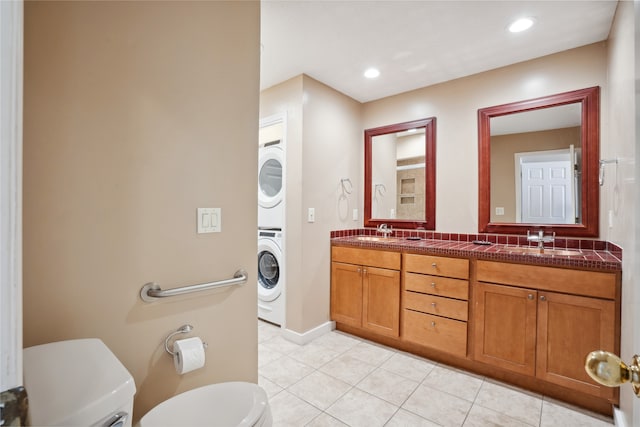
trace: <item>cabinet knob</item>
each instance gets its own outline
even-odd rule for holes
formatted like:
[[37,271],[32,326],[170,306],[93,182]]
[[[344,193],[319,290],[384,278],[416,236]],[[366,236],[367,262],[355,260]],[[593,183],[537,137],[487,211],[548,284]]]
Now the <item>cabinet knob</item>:
[[432,327],[435,327],[436,326],[436,322],[434,321],[432,321],[431,324]]
[[367,274],[367,270],[365,267],[363,270],[363,274]]
[[362,269],[358,267],[357,270],[358,273],[361,273],[362,271]]
[[434,309],[436,306],[436,302],[432,302],[431,305]]
[[432,288],[435,288],[436,287],[436,283],[434,282],[432,282],[431,285]]
[[541,294],[540,299],[541,301],[545,301],[547,300],[546,296],[542,295]]
[[527,298],[529,299],[527,300],[533,300],[534,298],[533,294],[528,294]]
[[430,265],[435,268],[437,267],[437,265],[435,262]]

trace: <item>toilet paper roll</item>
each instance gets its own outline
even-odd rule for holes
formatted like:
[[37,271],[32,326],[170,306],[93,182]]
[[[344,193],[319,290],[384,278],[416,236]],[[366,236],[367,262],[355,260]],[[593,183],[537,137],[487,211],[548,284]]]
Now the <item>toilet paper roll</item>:
[[176,340],[173,345],[174,355],[174,363],[177,374],[184,374],[204,366],[205,362],[205,353],[203,343],[201,339],[197,337],[194,337],[181,340]]

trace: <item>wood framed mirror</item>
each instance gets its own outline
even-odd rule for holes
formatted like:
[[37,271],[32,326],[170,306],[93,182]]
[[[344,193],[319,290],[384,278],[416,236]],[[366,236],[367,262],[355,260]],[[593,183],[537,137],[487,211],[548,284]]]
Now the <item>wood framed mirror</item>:
[[542,229],[547,233],[555,232],[558,236],[577,237],[599,237],[599,194],[598,171],[600,137],[599,120],[599,86],[486,108],[478,110],[479,154],[479,231],[487,233],[525,234],[527,230]]
[[418,229],[435,230],[435,153],[436,119],[434,117],[369,129],[364,132],[365,146],[364,209],[364,227],[375,227],[382,223],[401,229]]

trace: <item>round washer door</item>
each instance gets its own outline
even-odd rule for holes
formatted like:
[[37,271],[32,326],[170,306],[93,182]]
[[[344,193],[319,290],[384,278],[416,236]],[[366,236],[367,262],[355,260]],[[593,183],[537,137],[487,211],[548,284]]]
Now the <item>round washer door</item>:
[[283,191],[283,182],[284,154],[282,149],[275,147],[267,147],[260,150],[259,158],[258,181],[258,201],[260,206],[264,208],[272,208],[277,205],[282,201]]
[[264,238],[258,240],[258,298],[263,301],[272,301],[280,296],[282,288],[282,272],[281,268],[282,262],[282,255],[280,249],[272,239]]

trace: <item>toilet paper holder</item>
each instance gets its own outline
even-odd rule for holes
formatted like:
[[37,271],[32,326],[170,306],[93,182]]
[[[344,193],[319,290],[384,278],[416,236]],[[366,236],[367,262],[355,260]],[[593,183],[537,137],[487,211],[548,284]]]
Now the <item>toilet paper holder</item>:
[[[171,333],[166,337],[164,345],[166,352],[170,354],[172,357],[175,356],[176,352],[172,351],[169,346],[169,341],[175,336],[179,334],[185,334],[190,332],[193,330],[193,326],[188,324],[183,325],[175,331]],[[206,351],[208,344],[205,342],[203,342],[203,346]]]

